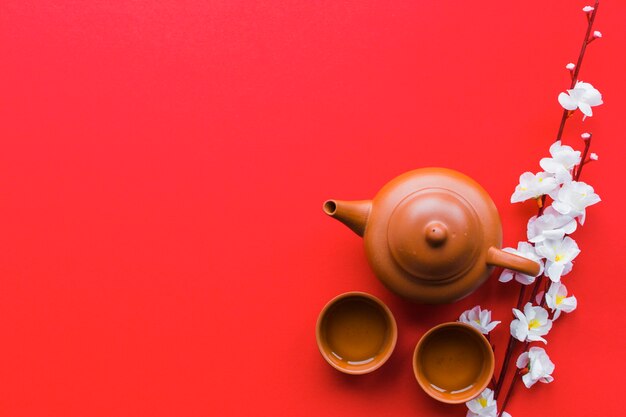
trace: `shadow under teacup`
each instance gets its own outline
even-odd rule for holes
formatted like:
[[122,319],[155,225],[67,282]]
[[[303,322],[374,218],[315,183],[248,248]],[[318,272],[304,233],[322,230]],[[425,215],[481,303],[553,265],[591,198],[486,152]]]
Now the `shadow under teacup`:
[[436,326],[423,335],[418,343],[414,352],[413,362],[414,374],[419,384],[429,396],[441,402],[454,404],[466,402],[478,396],[488,385],[494,373],[494,355],[489,342],[478,330],[469,325],[458,322],[451,322]]
[[361,292],[347,292],[330,300],[322,310],[317,320],[316,331],[317,344],[322,355],[329,364],[340,371],[349,374],[363,374],[374,371],[384,364],[393,352],[397,339],[397,328],[395,320],[389,308],[377,298],[369,294]]

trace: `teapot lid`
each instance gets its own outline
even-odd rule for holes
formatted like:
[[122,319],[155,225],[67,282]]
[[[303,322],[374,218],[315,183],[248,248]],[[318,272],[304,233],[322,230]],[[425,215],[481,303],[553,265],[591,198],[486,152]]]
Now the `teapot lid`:
[[410,273],[416,278],[440,283],[452,279],[466,272],[473,264],[482,243],[482,230],[477,214],[469,203],[460,195],[453,191],[441,188],[427,188],[408,195],[392,212],[388,221],[387,244],[393,258],[401,268]]
[[502,236],[500,219],[495,205],[485,190],[472,179],[456,171],[442,168],[425,168],[408,172],[396,178],[382,188],[374,199],[364,236],[366,250],[370,263],[376,274],[387,287],[399,294],[417,301],[434,302],[447,302],[461,298],[472,291],[486,280],[491,269],[486,263],[487,251],[491,246],[500,247]]

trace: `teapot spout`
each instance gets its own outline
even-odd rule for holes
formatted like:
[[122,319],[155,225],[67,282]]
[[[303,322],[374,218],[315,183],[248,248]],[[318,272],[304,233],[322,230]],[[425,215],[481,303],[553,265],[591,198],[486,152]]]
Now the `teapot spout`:
[[342,222],[357,234],[362,237],[364,234],[371,208],[371,200],[352,201],[328,200],[323,204],[323,209],[326,214]]

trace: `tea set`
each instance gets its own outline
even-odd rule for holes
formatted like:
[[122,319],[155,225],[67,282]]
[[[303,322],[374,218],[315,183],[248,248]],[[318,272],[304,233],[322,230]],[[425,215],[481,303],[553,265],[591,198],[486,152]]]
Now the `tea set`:
[[[496,206],[486,191],[476,181],[461,173],[447,168],[421,168],[402,174],[385,185],[372,200],[351,201],[329,200],[323,204],[323,211],[329,216],[337,219],[363,238],[367,260],[376,277],[393,293],[418,303],[452,303],[470,294],[485,282],[496,265],[529,275],[538,275],[540,266],[536,262],[501,250],[502,240],[502,226]],[[329,301],[320,313],[316,327],[317,344],[323,357],[334,368],[347,374],[364,374],[380,368],[392,354],[397,338],[396,322],[389,308],[378,298],[362,292],[347,292]],[[472,326],[457,321],[435,326],[422,336],[414,350],[413,367],[416,380],[425,392],[434,399],[448,403],[463,403],[479,395],[489,383],[494,371],[494,355],[488,340]]]

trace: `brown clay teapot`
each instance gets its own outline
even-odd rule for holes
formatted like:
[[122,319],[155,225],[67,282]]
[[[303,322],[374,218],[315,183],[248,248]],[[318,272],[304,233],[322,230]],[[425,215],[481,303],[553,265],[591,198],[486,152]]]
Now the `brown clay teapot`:
[[373,200],[353,201],[327,200],[323,206],[324,212],[342,222],[363,238],[368,261],[376,276],[391,290],[399,295],[418,302],[435,303],[453,302],[471,293],[486,280],[496,265],[534,276],[539,273],[539,264],[528,259],[502,251],[502,227],[496,207],[489,195],[478,183],[465,175],[453,170],[441,168],[424,168],[408,172],[397,177],[383,187]]

